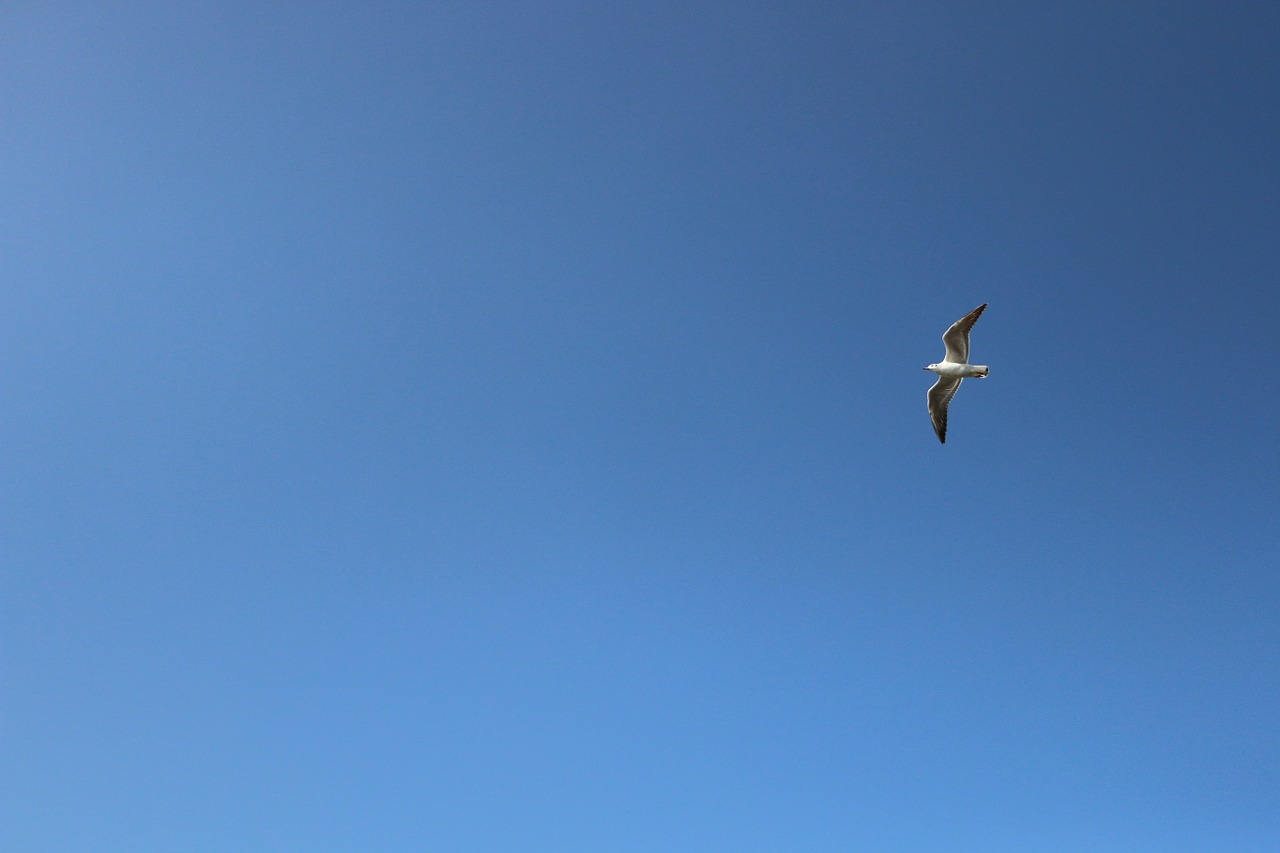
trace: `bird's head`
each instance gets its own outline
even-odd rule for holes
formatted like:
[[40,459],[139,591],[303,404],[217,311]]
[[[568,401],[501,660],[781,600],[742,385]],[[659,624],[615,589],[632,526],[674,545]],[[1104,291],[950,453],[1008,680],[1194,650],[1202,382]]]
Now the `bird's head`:
[[922,369],[927,370],[932,370],[938,366],[937,364],[931,364],[922,368]]

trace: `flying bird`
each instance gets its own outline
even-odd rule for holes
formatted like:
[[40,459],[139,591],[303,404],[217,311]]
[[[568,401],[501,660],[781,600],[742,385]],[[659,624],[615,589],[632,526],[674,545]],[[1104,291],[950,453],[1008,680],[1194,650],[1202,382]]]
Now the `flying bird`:
[[985,365],[972,365],[968,364],[970,331],[988,305],[984,303],[953,324],[943,335],[946,352],[943,362],[928,365],[922,369],[938,374],[938,380],[928,391],[928,408],[934,429],[940,441],[945,444],[948,406],[964,378],[988,376],[989,368]]

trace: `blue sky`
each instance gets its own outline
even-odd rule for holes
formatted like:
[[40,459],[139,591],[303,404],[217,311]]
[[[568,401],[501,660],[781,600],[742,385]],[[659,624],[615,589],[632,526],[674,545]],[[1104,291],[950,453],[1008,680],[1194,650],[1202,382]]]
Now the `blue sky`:
[[[1273,850],[1280,836],[1280,547],[1274,349],[1280,258],[1280,10],[1254,3],[8,3],[0,13],[1,216],[0,409],[0,846],[7,850],[902,851]],[[984,301],[972,355],[992,371],[957,394],[945,447],[933,436],[924,402],[945,327]]]

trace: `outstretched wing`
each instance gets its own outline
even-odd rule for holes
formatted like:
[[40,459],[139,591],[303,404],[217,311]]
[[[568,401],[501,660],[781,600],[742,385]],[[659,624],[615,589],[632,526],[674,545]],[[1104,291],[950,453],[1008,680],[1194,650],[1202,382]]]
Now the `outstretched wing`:
[[943,335],[943,339],[946,349],[945,361],[963,364],[968,363],[969,351],[969,333],[979,317],[988,305],[984,303],[952,325]]
[[949,404],[963,380],[959,378],[940,377],[937,381],[929,390],[927,395],[929,411],[934,429],[941,443],[945,443],[947,424],[947,414]]

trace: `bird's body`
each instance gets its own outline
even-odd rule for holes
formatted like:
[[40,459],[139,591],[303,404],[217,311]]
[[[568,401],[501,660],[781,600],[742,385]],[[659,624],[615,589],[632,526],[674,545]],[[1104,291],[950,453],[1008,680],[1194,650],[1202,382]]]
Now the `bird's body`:
[[987,306],[985,302],[951,326],[943,335],[946,353],[943,361],[923,368],[938,375],[939,379],[928,391],[928,407],[932,423],[940,442],[945,443],[946,435],[948,406],[964,378],[987,377],[990,369],[985,365],[972,365],[968,363],[969,351],[969,332]]
[[958,379],[980,377],[985,377],[988,373],[988,367],[983,365],[972,365],[965,363],[954,363],[947,360],[927,368],[939,376],[952,379]]

